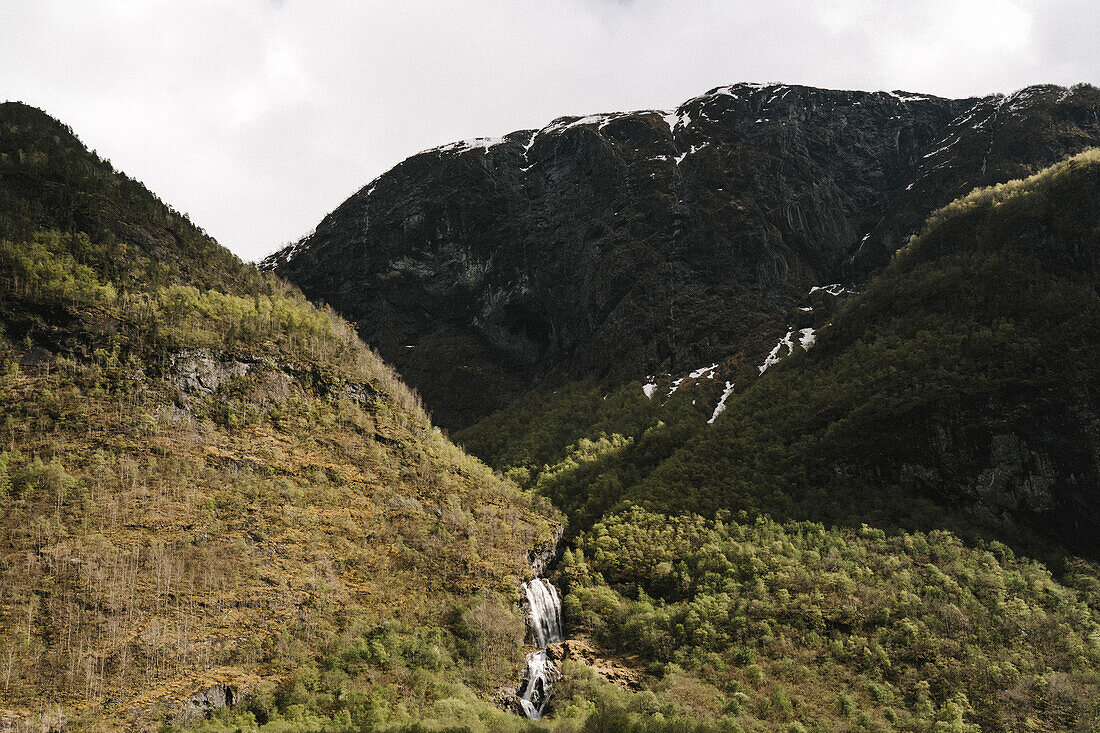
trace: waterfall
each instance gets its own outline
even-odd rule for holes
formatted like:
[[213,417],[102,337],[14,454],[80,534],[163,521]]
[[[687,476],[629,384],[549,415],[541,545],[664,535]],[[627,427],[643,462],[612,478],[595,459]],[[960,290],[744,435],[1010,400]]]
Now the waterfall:
[[545,648],[548,644],[563,641],[563,637],[560,616],[561,603],[557,590],[550,582],[540,578],[536,578],[523,585],[529,605],[531,630],[536,644],[541,648]]
[[529,614],[528,621],[531,634],[535,642],[541,648],[526,655],[526,673],[518,692],[519,702],[528,719],[536,720],[540,718],[551,691],[552,685],[560,676],[557,666],[549,659],[546,649],[548,644],[564,641],[561,622],[561,604],[557,589],[548,581],[542,578],[536,578],[522,585],[527,598]]
[[549,660],[545,648],[529,653],[526,657],[526,677],[519,691],[519,702],[526,716],[532,720],[539,720],[549,696],[553,681],[557,678],[557,670],[553,663]]

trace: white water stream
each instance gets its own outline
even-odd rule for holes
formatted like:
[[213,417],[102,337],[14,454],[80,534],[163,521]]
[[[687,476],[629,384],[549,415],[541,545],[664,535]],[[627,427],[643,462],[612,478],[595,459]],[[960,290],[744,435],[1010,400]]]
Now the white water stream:
[[546,645],[564,641],[561,623],[561,602],[556,588],[548,581],[542,578],[536,578],[522,585],[528,601],[529,615],[528,620],[532,637],[540,648],[526,656],[526,673],[518,692],[520,705],[528,719],[536,720],[540,718],[551,691],[552,685],[560,676],[557,667],[547,656]]

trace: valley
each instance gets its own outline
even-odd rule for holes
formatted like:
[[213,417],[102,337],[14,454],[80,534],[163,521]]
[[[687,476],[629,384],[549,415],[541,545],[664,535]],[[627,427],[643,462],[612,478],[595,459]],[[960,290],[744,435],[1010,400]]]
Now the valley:
[[83,144],[62,122],[19,102],[0,107],[0,730],[389,731],[1092,731],[1100,721],[1100,143],[1100,89],[1045,85],[977,99],[744,83],[716,88],[673,109],[562,117],[541,128],[445,145],[413,156],[360,189],[301,240],[250,266]]

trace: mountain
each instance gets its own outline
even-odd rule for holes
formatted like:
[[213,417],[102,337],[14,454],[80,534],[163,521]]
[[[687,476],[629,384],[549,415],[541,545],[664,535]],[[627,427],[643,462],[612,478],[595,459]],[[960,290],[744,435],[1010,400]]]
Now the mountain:
[[[842,510],[866,518],[896,498],[883,491],[897,486],[904,495],[929,498],[952,509],[964,507],[975,520],[1007,534],[1037,535],[1097,559],[1100,530],[1100,369],[1100,344],[1094,335],[1100,326],[1100,151],[1090,150],[1026,179],[974,192],[938,211],[865,291],[851,298],[815,336],[813,347],[781,363],[728,402],[724,414],[626,496],[669,509],[686,505],[697,511],[752,504],[772,491],[784,492],[789,506],[829,518],[828,503],[855,499],[863,505]],[[925,526],[945,526],[943,513],[924,519]]]
[[963,534],[1021,541],[1035,553],[1045,544],[1098,558],[1100,456],[1094,326],[1097,316],[1096,155],[1089,151],[1021,182],[978,191],[937,212],[927,226],[864,291],[829,305],[824,326],[786,333],[759,365],[740,370],[722,388],[705,369],[643,386],[637,381],[615,388],[583,381],[553,390],[538,390],[455,437],[492,465],[549,496],[572,516],[574,530],[591,524],[624,499],[666,512],[741,509],[797,519],[928,529],[950,527]]
[[798,311],[812,287],[836,283],[859,286],[888,260],[931,211],[973,188],[1029,174],[1100,141],[1100,91],[1092,87],[1031,87],[1008,97],[954,100],[909,93],[835,91],[788,85],[739,84],[712,90],[670,112],[648,111],[560,118],[543,128],[447,145],[415,155],[370,183],[323,219],[314,233],[262,262],[358,324],[359,331],[422,395],[439,424],[451,429],[466,427],[509,404],[532,387],[595,378],[617,384],[649,374],[680,374],[719,361],[721,376],[762,358],[789,324],[817,325]]
[[1051,85],[1036,85],[1007,96],[998,95],[980,100],[946,127],[930,151],[924,154],[910,184],[891,201],[886,211],[850,259],[852,273],[861,281],[888,263],[894,252],[904,246],[911,235],[919,231],[927,214],[976,188],[1026,177],[1096,144],[1100,112],[1096,87],[1082,85],[1067,88]]
[[140,729],[190,725],[222,706],[247,704],[253,724],[299,725],[394,726],[466,717],[511,718],[489,702],[494,689],[513,680],[521,664],[524,623],[516,604],[516,584],[532,573],[527,551],[552,541],[559,516],[544,500],[519,490],[449,443],[429,421],[414,393],[332,311],[315,308],[292,286],[239,261],[176,211],[83,146],[68,127],[31,106],[0,104],[0,724],[5,730]]

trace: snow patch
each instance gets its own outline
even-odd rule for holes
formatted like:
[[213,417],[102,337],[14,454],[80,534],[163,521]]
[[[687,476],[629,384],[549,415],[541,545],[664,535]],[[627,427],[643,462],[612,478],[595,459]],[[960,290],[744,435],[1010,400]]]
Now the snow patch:
[[715,408],[710,419],[707,420],[707,424],[713,424],[717,418],[726,408],[726,402],[734,388],[734,383],[726,381],[725,384],[725,388],[718,403]]
[[720,87],[716,89],[712,92],[711,96],[727,96],[731,97],[735,99],[740,99],[739,95],[732,91],[733,87],[731,84],[730,86]]
[[780,85],[774,89],[773,93],[769,99],[764,104],[770,104],[778,99],[785,97],[786,93],[790,91],[785,85]]
[[947,150],[959,141],[960,138],[957,134],[954,139],[947,142],[941,141],[942,146],[924,155],[923,158],[927,159]]
[[504,142],[503,138],[484,137],[467,140],[458,141],[439,146],[423,151],[421,153],[442,152],[464,152],[477,149],[484,149],[487,155],[490,148]]
[[796,338],[800,346],[805,350],[809,350],[816,342],[815,330],[811,327],[800,329],[796,337],[794,330],[789,328],[787,332],[767,356],[763,364],[758,367],[759,374],[763,374],[768,368],[776,364],[784,358],[793,354],[795,350],[794,343]]
[[690,150],[675,157],[675,161],[678,166],[688,155],[691,155],[709,146],[709,143],[703,143],[702,145],[696,146],[691,146]]
[[575,118],[568,116],[558,118],[535,133],[536,135],[546,133],[561,132],[569,128],[597,124],[599,130],[612,120],[622,116],[626,116],[634,113],[599,113]]
[[[771,366],[777,363],[783,358],[793,353],[794,346],[792,341],[793,331],[789,329],[785,335],[770,352],[766,358],[763,364],[758,367],[759,372],[761,375]],[[780,353],[785,346],[787,350],[785,354]]]
[[305,239],[303,238],[287,246],[282,252],[278,253],[277,258],[285,263],[294,257],[299,252],[305,248]]
[[925,95],[906,93],[899,90],[885,92],[887,95],[897,99],[901,102],[904,103],[919,101],[925,101],[932,98],[931,96]]
[[709,366],[697,369],[689,373],[689,377],[693,379],[698,379],[706,374],[706,378],[713,379],[719,363],[715,363]]
[[683,107],[679,109],[662,113],[663,118],[668,125],[671,133],[675,134],[676,129],[682,127],[689,127],[692,123],[692,119],[689,113],[683,110]]
[[525,165],[520,168],[521,171],[526,172],[533,167],[534,163],[531,163],[529,157],[530,151],[535,143],[536,139],[541,131],[539,130],[532,130],[530,138],[523,148],[523,157]]
[[855,291],[850,290],[839,283],[835,283],[822,286],[813,286],[807,294],[812,294],[818,291],[823,291],[833,296],[839,296],[846,293],[854,293]]
[[564,126],[568,128],[593,124],[597,124],[601,127],[604,125],[615,116],[611,114],[596,114],[583,117]]

